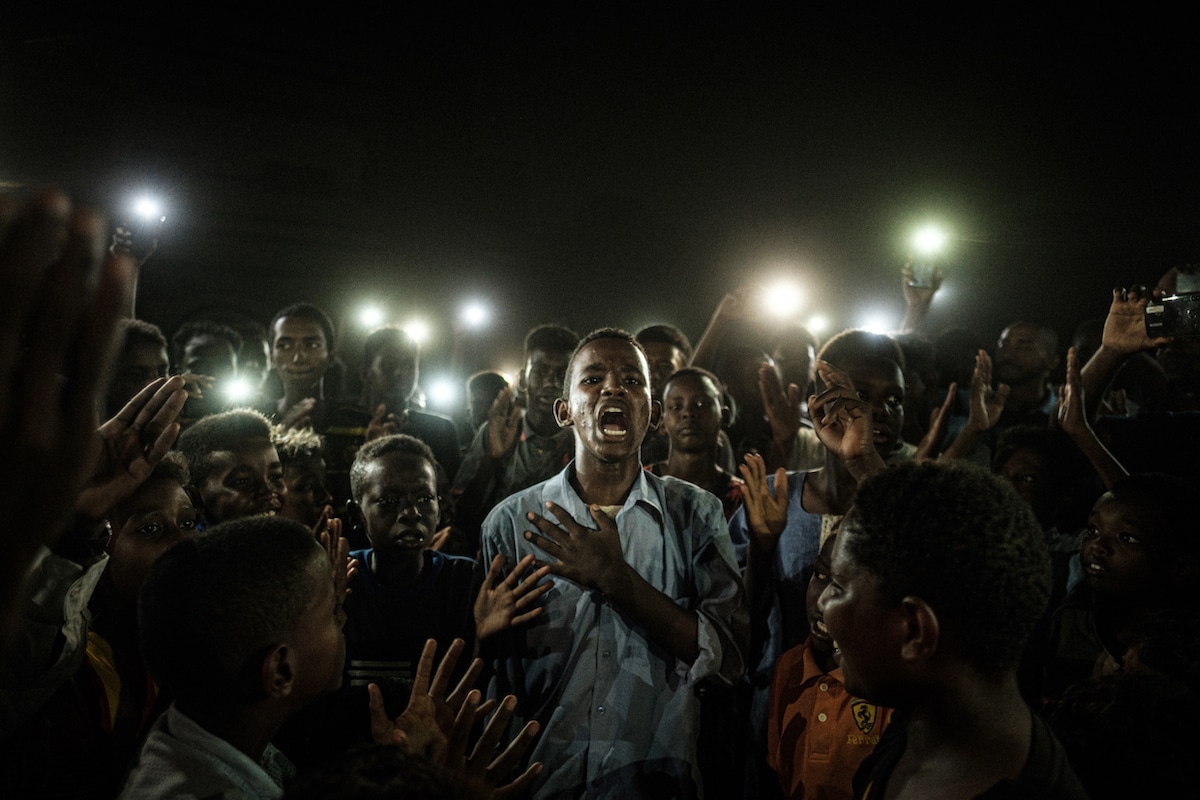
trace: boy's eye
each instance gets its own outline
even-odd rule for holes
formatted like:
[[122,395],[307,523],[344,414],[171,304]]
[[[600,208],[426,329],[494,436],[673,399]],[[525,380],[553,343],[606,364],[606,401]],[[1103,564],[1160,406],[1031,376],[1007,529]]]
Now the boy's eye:
[[151,538],[159,536],[163,533],[163,526],[159,523],[148,523],[138,527],[135,532],[139,536],[145,538]]
[[1140,544],[1140,539],[1136,536],[1127,532],[1118,533],[1118,540],[1123,543],[1132,544]]
[[865,401],[869,399],[865,391],[859,390],[857,393],[858,398]]
[[436,497],[432,495],[426,495],[419,498],[418,503],[422,505],[432,505],[436,501]]
[[391,507],[396,505],[398,501],[396,497],[386,496],[385,497],[381,497],[376,500],[376,505],[382,507]]
[[819,570],[814,570],[814,577],[817,581],[822,582],[829,582],[829,574]]
[[186,531],[192,531],[196,529],[200,519],[196,516],[195,516],[179,521],[179,529]]
[[890,405],[898,407],[903,405],[903,399],[895,395],[892,395],[887,398],[886,402]]
[[1093,538],[1099,535],[1098,527],[1090,525],[1084,529],[1083,534],[1084,538]]

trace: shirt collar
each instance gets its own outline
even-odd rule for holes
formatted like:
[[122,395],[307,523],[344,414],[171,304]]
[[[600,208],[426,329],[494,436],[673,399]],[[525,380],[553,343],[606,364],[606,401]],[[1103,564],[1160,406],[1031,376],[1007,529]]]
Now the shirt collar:
[[[639,469],[633,485],[626,500],[618,512],[618,516],[635,507],[640,507],[653,515],[659,523],[665,518],[665,488],[662,480],[643,469]],[[591,521],[591,515],[587,506],[578,495],[569,480],[575,473],[575,463],[573,459],[564,469],[546,483],[543,492],[543,500],[553,502],[565,509],[577,520]]]

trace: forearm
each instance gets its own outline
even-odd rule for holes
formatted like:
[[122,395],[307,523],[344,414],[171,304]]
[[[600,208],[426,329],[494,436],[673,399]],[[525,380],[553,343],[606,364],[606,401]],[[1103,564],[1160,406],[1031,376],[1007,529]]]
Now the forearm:
[[1131,355],[1102,345],[1083,367],[1080,373],[1080,379],[1084,400],[1085,419],[1093,420],[1106,391],[1117,371]]
[[1128,471],[1120,463],[1116,458],[1103,444],[1095,434],[1093,430],[1089,427],[1082,433],[1071,437],[1075,444],[1085,455],[1102,481],[1106,489],[1110,489],[1119,480],[1128,475]]
[[698,616],[696,611],[683,608],[649,583],[628,564],[623,564],[602,589],[605,595],[648,633],[650,637],[668,650],[672,655],[690,665],[694,664],[700,653],[698,635]]
[[694,349],[689,365],[692,366],[711,370],[715,363],[717,354],[728,327],[728,321],[718,312],[710,321]]
[[981,428],[967,424],[954,440],[942,453],[940,459],[966,459],[971,455],[984,432]]

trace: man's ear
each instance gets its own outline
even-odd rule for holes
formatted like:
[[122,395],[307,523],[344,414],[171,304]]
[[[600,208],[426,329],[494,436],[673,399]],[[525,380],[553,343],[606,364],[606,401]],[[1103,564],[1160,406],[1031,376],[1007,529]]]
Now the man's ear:
[[570,413],[569,406],[566,400],[562,398],[557,398],[554,404],[554,414],[556,422],[560,428],[570,427],[573,423]]
[[658,400],[652,400],[651,405],[650,428],[652,430],[657,430],[662,421],[662,414],[663,410],[662,403]]
[[525,367],[522,367],[520,371],[517,373],[515,385],[516,392],[522,394],[527,390],[526,381],[526,374]]
[[294,687],[295,677],[295,666],[293,662],[293,654],[288,644],[281,644],[270,649],[264,656],[261,663],[261,685],[262,691],[267,698],[276,699],[288,696]]
[[900,611],[904,628],[904,635],[901,650],[901,657],[906,661],[927,661],[937,652],[940,641],[940,623],[934,609],[920,597],[908,596],[901,601]]

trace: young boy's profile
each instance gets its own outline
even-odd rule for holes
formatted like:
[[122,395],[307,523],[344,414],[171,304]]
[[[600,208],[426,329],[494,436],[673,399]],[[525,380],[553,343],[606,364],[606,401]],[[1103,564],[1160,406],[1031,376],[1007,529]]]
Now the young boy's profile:
[[858,698],[846,691],[841,668],[837,664],[835,645],[818,607],[819,598],[830,581],[830,563],[836,538],[836,533],[827,538],[818,555],[806,596],[810,634],[803,644],[786,651],[776,663],[771,686],[767,734],[767,759],[769,766],[778,773],[781,787],[789,798],[819,797],[832,800],[851,797],[850,784],[858,765],[871,752],[890,722],[892,710]]
[[829,582],[819,599],[819,613],[838,647],[847,692],[897,709],[896,719],[854,777],[855,798],[1086,797],[1057,742],[1045,724],[1024,703],[1017,687],[1016,669],[1022,651],[1048,599],[1050,590],[1050,568],[1043,536],[1031,510],[999,479],[971,466],[928,462],[898,465],[867,478],[859,488],[854,507],[845,518],[834,549]]
[[272,442],[270,422],[261,413],[248,409],[236,409],[204,418],[187,429],[179,438],[178,446],[187,461],[196,495],[207,524],[214,525],[248,516],[276,514],[280,511],[287,491],[280,459]]
[[155,678],[176,700],[151,729],[121,796],[126,798],[239,796],[269,798],[281,795],[283,780],[294,768],[270,741],[286,720],[316,698],[336,690],[341,684],[345,645],[341,627],[344,620],[329,557],[306,528],[290,520],[258,517],[225,524],[170,548],[157,562],[141,588],[139,619],[143,651]]

